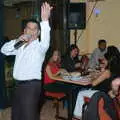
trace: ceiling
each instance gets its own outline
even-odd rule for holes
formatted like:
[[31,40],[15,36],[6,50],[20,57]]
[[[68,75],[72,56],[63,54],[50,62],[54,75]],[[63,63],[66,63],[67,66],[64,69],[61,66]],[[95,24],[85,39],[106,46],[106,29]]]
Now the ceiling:
[[[12,6],[16,4],[29,2],[39,1],[37,0],[3,0],[4,2],[4,6]],[[106,1],[104,0],[85,0],[86,2],[90,2],[101,1]],[[53,2],[57,0],[48,0]],[[41,1],[43,0],[38,0]]]
[[15,5],[16,4],[24,2],[33,2],[37,0],[4,0],[4,6],[11,6],[11,7]]

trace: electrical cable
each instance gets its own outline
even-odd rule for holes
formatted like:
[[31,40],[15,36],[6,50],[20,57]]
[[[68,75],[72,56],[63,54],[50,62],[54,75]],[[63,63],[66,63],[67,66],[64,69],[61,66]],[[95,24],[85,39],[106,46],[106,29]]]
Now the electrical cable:
[[[88,20],[86,22],[86,27],[91,17],[96,6],[98,1],[96,1],[95,4],[94,4],[89,16],[88,15]],[[80,40],[81,37],[84,32],[84,31],[83,29],[78,37],[78,40],[76,41]]]

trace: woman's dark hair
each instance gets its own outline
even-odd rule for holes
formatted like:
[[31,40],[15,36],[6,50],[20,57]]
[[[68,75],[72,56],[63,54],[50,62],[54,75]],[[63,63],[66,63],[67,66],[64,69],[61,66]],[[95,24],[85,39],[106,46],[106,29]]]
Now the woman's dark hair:
[[78,45],[72,44],[71,44],[69,48],[68,46],[67,53],[65,54],[70,55],[71,51],[74,49],[78,49],[79,50],[77,46]]
[[110,72],[113,74],[118,75],[120,76],[120,54],[118,57],[117,55],[115,56],[110,60],[109,65]]
[[112,74],[120,75],[120,53],[118,49],[116,48],[118,47],[113,46],[109,46],[107,49],[107,51],[104,56],[105,58],[108,62],[108,66],[107,67],[110,71]]
[[58,51],[60,55],[60,51],[57,49],[52,49],[50,46],[46,54],[46,56],[44,61],[45,65],[47,65],[50,59],[53,55],[54,52],[57,51]]
[[113,46],[109,46],[107,49],[107,53],[105,53],[109,56],[112,56],[119,55],[120,53],[117,47]]

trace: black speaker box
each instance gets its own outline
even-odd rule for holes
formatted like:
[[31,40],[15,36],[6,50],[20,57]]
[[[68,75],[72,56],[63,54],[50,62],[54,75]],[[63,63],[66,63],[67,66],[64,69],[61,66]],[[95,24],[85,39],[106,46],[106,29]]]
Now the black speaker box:
[[68,5],[67,20],[67,27],[70,29],[85,29],[86,27],[86,3],[69,3]]

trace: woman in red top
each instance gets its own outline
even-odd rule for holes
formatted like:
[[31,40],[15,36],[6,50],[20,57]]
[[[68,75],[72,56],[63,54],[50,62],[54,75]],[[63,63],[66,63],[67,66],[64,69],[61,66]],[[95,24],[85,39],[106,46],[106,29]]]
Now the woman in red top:
[[49,84],[57,82],[56,81],[52,79],[52,77],[57,75],[61,73],[60,72],[63,70],[61,69],[60,68],[60,60],[61,62],[60,53],[58,50],[54,50],[56,51],[53,51],[53,53],[49,60],[47,65],[45,69],[44,78],[44,83],[45,85]]

